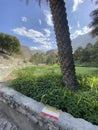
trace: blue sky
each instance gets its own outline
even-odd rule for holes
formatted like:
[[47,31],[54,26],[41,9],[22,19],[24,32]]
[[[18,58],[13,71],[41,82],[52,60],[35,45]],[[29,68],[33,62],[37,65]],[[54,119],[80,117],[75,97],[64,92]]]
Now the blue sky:
[[[17,37],[20,41],[21,44],[24,45],[28,46],[32,49],[37,49],[44,50],[55,49],[56,47],[55,35],[53,30],[53,26],[51,14],[50,10],[49,5],[46,4],[45,0],[42,0],[41,9],[39,6],[37,0],[29,0],[29,3],[27,7],[25,0],[9,0],[7,3],[7,0],[0,0],[0,32],[1,32],[13,35]],[[88,28],[88,24],[90,23],[91,19],[89,15],[90,15],[90,12],[96,8],[95,4],[90,1],[92,0],[65,0],[66,4],[67,12],[69,24],[70,29],[71,39],[73,39],[80,35],[82,35],[88,33],[91,29]]]

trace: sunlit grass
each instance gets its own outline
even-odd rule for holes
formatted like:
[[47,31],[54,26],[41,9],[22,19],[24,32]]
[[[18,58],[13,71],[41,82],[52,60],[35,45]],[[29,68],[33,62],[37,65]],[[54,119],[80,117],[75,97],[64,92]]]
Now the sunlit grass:
[[[20,69],[14,72],[19,75],[22,75],[25,76],[23,75],[28,76],[34,75],[38,76],[46,74],[53,72],[60,74],[61,73],[61,69],[60,69],[59,65],[55,65],[51,66],[36,66],[28,67],[21,69]],[[76,67],[76,74],[87,74],[98,75],[98,68],[92,67]]]
[[87,74],[98,75],[98,68],[94,67],[76,67],[76,73],[79,74]]

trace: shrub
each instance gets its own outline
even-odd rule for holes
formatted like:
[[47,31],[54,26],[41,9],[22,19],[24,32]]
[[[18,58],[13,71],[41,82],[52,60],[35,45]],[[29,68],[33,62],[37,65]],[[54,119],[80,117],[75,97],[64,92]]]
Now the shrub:
[[0,33],[0,50],[3,52],[5,52],[11,55],[14,53],[18,53],[19,55],[20,51],[20,43],[18,39],[14,36],[2,33]]
[[45,104],[48,104],[62,110],[67,112],[78,118],[83,118],[93,123],[98,125],[98,77],[89,75],[77,75],[80,89],[77,93],[72,92],[66,88],[63,82],[62,77],[60,74],[52,72],[49,72],[51,73],[40,75],[36,75],[38,76],[33,75],[25,76],[24,74],[22,75],[19,74],[19,76],[17,79],[13,80],[10,86],[15,88],[18,91],[36,100]]

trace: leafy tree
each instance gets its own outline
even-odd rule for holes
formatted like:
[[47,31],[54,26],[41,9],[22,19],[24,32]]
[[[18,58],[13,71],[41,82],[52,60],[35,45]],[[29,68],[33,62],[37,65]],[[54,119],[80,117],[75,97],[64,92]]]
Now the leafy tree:
[[[75,91],[76,90],[78,90],[78,85],[75,72],[74,59],[73,61],[72,49],[70,37],[68,24],[66,11],[65,4],[64,0],[47,0],[45,1],[49,2],[51,10],[54,26],[54,29],[56,37],[57,44],[58,48],[58,52],[60,61],[61,70],[63,77],[64,82],[68,88]],[[39,5],[41,1],[42,0],[39,0]],[[29,0],[26,0],[27,4]]]
[[32,63],[37,65],[40,64],[46,64],[50,65],[57,64],[59,63],[58,58],[58,54],[54,52],[48,52],[50,53],[46,52],[48,53],[42,53],[36,52],[38,53],[33,54],[30,60],[31,63],[32,61]]
[[36,65],[41,64],[45,64],[46,60],[46,58],[45,54],[41,53],[37,53],[39,52],[35,53],[34,56],[33,54],[30,60],[30,62],[31,62]]
[[82,53],[81,60],[82,64],[84,62],[85,63],[86,62],[90,62],[90,51],[85,48],[85,50],[84,48]]
[[6,46],[4,41],[5,37],[5,34],[1,33],[0,34],[0,46],[2,53],[3,51],[5,46]]
[[8,50],[7,50],[10,54],[15,53],[19,53],[20,51],[20,44],[19,40],[15,37],[11,37],[13,38],[10,37],[10,40],[12,41],[8,48]]
[[74,58],[76,63],[79,64],[83,64],[87,66],[98,66],[98,40],[94,45],[90,43],[87,44],[85,48],[79,47],[74,53]]
[[19,40],[15,37],[7,34],[1,33],[0,34],[0,45],[1,51],[5,52],[11,55],[12,53],[16,53],[20,52],[20,44]]
[[78,47],[74,53],[74,57],[75,61],[81,62],[83,52],[83,48],[82,47]]
[[96,64],[98,64],[98,40],[94,45],[93,55],[93,59]]
[[46,55],[46,64],[52,65],[57,63],[58,64],[59,63],[58,59],[58,55],[54,52],[49,53],[51,54]]
[[84,49],[83,52],[81,62],[92,62],[93,58],[92,60],[93,49],[93,45],[90,43],[88,43]]

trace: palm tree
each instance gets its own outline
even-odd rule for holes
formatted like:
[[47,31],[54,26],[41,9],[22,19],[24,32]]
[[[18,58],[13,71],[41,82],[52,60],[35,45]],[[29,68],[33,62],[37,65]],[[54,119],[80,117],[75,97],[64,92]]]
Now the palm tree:
[[93,1],[97,4],[98,4],[98,0],[91,0]]
[[[92,28],[93,28],[91,33],[93,37],[94,37],[98,36],[98,8],[94,10],[93,10],[90,15],[92,19],[92,21],[89,26]],[[95,0],[96,5],[97,3],[98,5],[98,0]],[[94,1],[94,0],[93,0],[93,1]]]
[[[58,48],[58,52],[60,61],[61,71],[63,76],[63,80],[65,84],[67,87],[68,88],[74,91],[77,91],[78,89],[78,83],[76,78],[75,67],[73,58],[71,42],[70,37],[69,29],[68,24],[66,11],[65,4],[64,0],[46,0],[46,2],[49,2],[52,15],[54,25],[54,29],[56,37],[57,44]],[[38,0],[40,5],[41,0]],[[28,4],[28,0],[26,0],[27,2]]]

